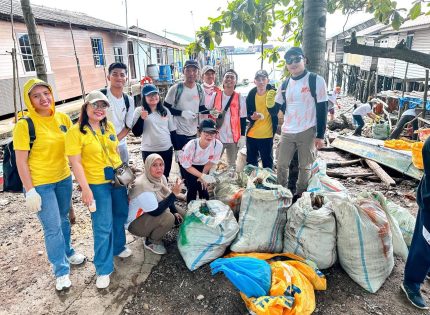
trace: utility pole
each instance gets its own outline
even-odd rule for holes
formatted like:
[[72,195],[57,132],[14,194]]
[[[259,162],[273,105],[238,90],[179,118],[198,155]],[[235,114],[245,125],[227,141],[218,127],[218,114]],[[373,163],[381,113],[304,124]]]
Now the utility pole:
[[27,28],[29,39],[37,76],[41,80],[47,82],[48,80],[47,76],[46,69],[45,61],[41,44],[39,35],[37,32],[36,22],[35,21],[30,4],[30,0],[21,0],[21,6],[25,23]]

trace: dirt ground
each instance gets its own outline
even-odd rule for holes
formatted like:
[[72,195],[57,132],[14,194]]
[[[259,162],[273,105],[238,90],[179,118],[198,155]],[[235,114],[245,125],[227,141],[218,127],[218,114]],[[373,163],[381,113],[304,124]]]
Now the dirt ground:
[[[0,293],[1,299],[0,314],[54,314],[59,312],[48,298],[55,298],[60,305],[67,300],[67,295],[55,294],[54,281],[45,252],[42,229],[35,215],[25,210],[23,194],[0,193]],[[124,307],[121,314],[246,314],[247,310],[236,288],[221,274],[211,276],[208,264],[193,272],[187,269],[178,251],[176,244],[177,228],[166,236],[166,245],[168,252],[152,270],[151,274],[137,290],[129,292],[130,296],[137,292]],[[315,313],[326,314],[425,314],[409,305],[399,287],[403,277],[404,262],[397,257],[393,272],[379,291],[375,294],[369,293],[354,283],[338,264],[323,272],[327,278],[327,291],[316,292],[317,306]],[[89,259],[85,266],[72,269],[72,281],[74,285],[93,285],[94,268],[92,264],[92,237],[90,217],[87,209],[83,207],[75,183],[73,196],[73,200],[77,221],[72,228],[72,238],[76,249],[86,254]],[[381,190],[387,198],[407,208],[415,215],[417,210],[416,202],[410,196],[414,194],[417,185],[417,181],[402,177],[398,174],[391,172],[398,185],[388,190],[382,183],[356,179],[339,180],[353,193]],[[129,146],[135,167],[140,170],[142,165],[137,138],[129,137]],[[345,153],[335,152],[320,152],[320,156],[326,160],[343,160],[356,158]],[[423,285],[423,292],[430,304],[430,280]],[[341,172],[356,171],[363,166],[345,167]],[[142,242],[137,238],[134,242]]]

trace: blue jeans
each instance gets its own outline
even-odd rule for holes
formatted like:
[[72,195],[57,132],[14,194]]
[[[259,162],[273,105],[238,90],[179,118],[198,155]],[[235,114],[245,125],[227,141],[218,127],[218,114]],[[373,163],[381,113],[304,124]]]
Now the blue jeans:
[[70,266],[67,257],[74,255],[74,250],[71,246],[71,229],[68,215],[71,203],[72,187],[72,177],[70,176],[65,179],[56,183],[41,185],[35,187],[42,200],[41,209],[37,214],[43,228],[45,243],[48,259],[52,265],[55,276],[58,277],[69,274],[70,270]]
[[114,188],[113,184],[108,183],[104,184],[90,184],[90,189],[92,190],[94,198],[96,202],[96,211],[91,213],[94,244],[94,262],[97,275],[108,275],[112,273],[114,269],[113,257],[119,254],[125,249],[126,239],[124,225],[127,219],[128,213],[128,202],[127,191],[125,187]]
[[357,126],[354,133],[355,136],[361,136],[362,130],[365,124],[363,117],[360,115],[353,115],[353,119],[354,119],[357,125]]

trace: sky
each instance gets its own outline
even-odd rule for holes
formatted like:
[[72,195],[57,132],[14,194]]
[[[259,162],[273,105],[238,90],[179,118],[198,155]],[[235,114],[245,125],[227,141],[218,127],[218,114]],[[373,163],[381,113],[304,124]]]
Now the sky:
[[[159,0],[153,1],[143,0],[30,0],[31,3],[67,10],[78,11],[83,12],[89,15],[117,24],[126,26],[126,14],[125,3],[127,3],[128,21],[129,26],[138,24],[140,28],[163,35],[164,31],[178,33],[193,37],[196,29],[209,24],[208,17],[215,17],[219,15],[218,8],[224,9],[227,5],[227,0]],[[334,34],[341,32],[347,18],[340,13],[328,16],[327,21],[327,35]],[[349,16],[347,27],[353,26],[372,17],[370,14],[360,13]],[[221,45],[249,46],[249,43],[244,43],[239,40],[233,35],[225,34]],[[397,0],[398,7],[404,7],[408,9],[411,7],[412,0]]]

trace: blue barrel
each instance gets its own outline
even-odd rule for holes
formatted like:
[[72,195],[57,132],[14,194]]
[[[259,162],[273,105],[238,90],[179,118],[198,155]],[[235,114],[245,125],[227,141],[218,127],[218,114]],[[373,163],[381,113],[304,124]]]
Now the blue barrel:
[[160,81],[164,81],[171,82],[172,80],[172,75],[170,65],[160,65],[159,68],[159,79]]

